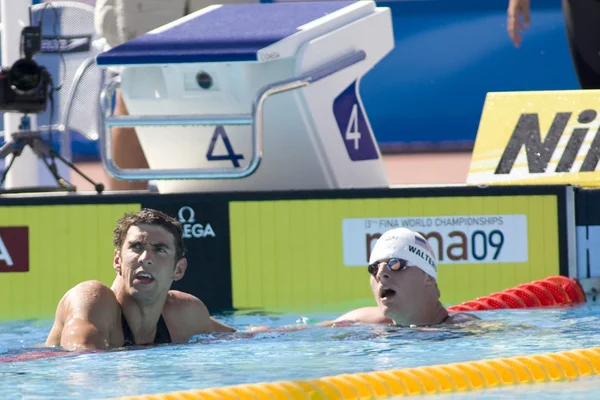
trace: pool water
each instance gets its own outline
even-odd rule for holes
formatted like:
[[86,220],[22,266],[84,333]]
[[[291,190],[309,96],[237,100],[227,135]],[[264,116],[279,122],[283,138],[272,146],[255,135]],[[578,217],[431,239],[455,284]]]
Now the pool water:
[[[574,308],[488,311],[477,313],[482,319],[477,325],[421,329],[405,329],[377,326],[358,326],[331,328],[318,327],[293,332],[248,334],[243,332],[251,326],[262,325],[280,327],[285,325],[308,324],[335,318],[337,314],[287,315],[238,314],[217,317],[242,332],[237,333],[197,336],[188,344],[74,355],[24,361],[0,362],[0,399],[66,399],[71,398],[102,399],[114,397],[198,389],[236,384],[283,380],[301,380],[345,373],[354,373],[551,352],[600,346],[600,305],[585,304]],[[574,382],[547,383],[442,395],[446,399],[470,398],[507,399],[535,393],[536,399],[596,399],[600,388],[600,377],[587,377]],[[17,321],[0,323],[0,358],[6,359],[45,349],[33,346],[43,343],[51,325],[51,321]]]

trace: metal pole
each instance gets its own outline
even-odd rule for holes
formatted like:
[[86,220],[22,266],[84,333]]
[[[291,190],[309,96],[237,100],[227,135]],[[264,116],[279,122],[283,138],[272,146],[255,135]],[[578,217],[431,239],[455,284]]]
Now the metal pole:
[[[0,12],[2,23],[2,35],[1,46],[2,64],[5,66],[11,66],[15,61],[21,57],[20,50],[20,37],[22,28],[30,24],[29,17],[29,7],[32,3],[32,0],[0,0]],[[27,146],[22,154],[16,159],[14,164],[7,176],[5,187],[7,189],[36,186],[40,185],[38,160],[33,151]],[[11,140],[10,133],[15,132],[19,129],[21,114],[13,113],[4,113],[4,121],[5,141]],[[30,115],[31,125],[31,129],[35,130],[37,126],[37,120],[36,115]],[[11,162],[12,154],[5,159],[6,165]]]

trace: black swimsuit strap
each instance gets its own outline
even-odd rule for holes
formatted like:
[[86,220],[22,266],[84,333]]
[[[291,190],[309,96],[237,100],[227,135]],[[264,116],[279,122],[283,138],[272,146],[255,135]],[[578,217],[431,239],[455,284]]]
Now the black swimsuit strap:
[[135,344],[135,340],[132,332],[125,317],[123,311],[121,320],[122,322],[122,327],[124,339],[124,343],[123,346],[134,346]]
[[154,343],[157,344],[161,344],[172,343],[172,341],[169,330],[163,317],[162,313],[157,324],[157,326],[155,338]]
[[[157,326],[155,338],[153,344],[164,344],[172,342],[169,330],[163,317],[161,313]],[[135,340],[133,334],[125,317],[122,312],[122,327],[124,339],[124,343],[123,346],[135,346]]]

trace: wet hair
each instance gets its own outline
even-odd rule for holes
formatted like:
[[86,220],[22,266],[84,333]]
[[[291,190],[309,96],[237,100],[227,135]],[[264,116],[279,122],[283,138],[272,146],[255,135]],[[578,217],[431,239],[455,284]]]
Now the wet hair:
[[173,235],[175,247],[175,259],[178,260],[184,256],[185,252],[183,241],[183,233],[181,225],[177,220],[160,211],[152,209],[143,209],[134,213],[127,213],[117,221],[117,226],[113,232],[113,244],[116,248],[121,249],[124,243],[127,233],[132,226],[137,226],[143,224],[161,226]]

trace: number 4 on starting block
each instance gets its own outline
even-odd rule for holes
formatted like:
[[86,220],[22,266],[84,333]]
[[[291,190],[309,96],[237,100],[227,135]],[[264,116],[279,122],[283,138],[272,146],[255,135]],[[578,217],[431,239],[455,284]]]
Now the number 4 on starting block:
[[351,85],[340,94],[333,102],[333,111],[348,154],[352,161],[372,160],[378,158],[378,153],[375,145],[373,141],[373,135],[365,117],[365,114],[359,101],[357,91],[356,80]]
[[350,141],[354,141],[354,150],[359,150],[359,141],[361,137],[361,134],[358,127],[358,104],[354,104],[351,112],[350,119],[347,126],[345,136],[345,140]]
[[[209,161],[217,161],[230,160],[235,168],[239,168],[240,164],[238,160],[243,160],[245,157],[241,154],[236,154],[229,140],[225,130],[223,126],[217,126],[214,132],[208,149],[206,155],[206,159]],[[216,155],[214,153],[215,147],[219,137],[221,137],[226,150],[226,154]]]

